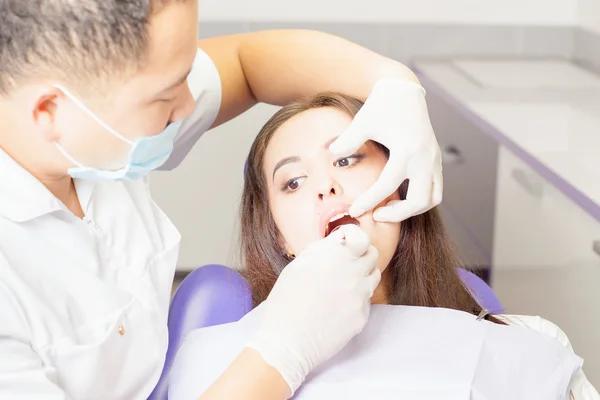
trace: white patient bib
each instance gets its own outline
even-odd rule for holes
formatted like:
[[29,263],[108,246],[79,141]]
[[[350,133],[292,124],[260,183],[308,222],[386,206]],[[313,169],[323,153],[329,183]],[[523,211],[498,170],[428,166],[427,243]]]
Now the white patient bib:
[[[471,314],[448,309],[377,305],[372,307],[370,319],[363,332],[352,340],[342,352],[315,370],[296,393],[294,399],[343,399],[474,400],[568,400],[569,386],[572,376],[581,368],[582,360],[553,338],[524,327],[498,325],[487,321],[479,321]],[[202,329],[191,333],[178,353],[172,372],[170,398],[195,399],[214,382],[240,352],[255,330],[263,314],[260,306],[237,323]]]

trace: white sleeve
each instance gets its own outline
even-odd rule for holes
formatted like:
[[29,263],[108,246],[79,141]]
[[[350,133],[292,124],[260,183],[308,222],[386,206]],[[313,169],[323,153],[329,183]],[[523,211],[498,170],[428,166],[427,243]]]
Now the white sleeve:
[[188,83],[191,92],[196,102],[195,108],[192,114],[185,119],[176,137],[173,152],[171,156],[158,170],[171,170],[178,166],[187,155],[198,140],[212,125],[216,119],[220,110],[222,95],[222,87],[219,73],[215,65],[208,55],[203,50],[198,49],[197,54],[190,73],[188,77]]
[[[538,316],[508,316],[504,316],[510,324],[527,327],[548,335],[552,337],[569,349],[573,350],[572,346],[566,334],[555,324]],[[571,392],[574,400],[600,400],[600,395],[588,380],[581,368],[574,376],[571,382]]]
[[29,340],[28,326],[20,309],[17,302],[5,285],[0,280],[0,399],[23,400],[37,399],[42,400],[65,400],[70,399],[57,384],[55,371],[51,368],[46,366],[33,348]]

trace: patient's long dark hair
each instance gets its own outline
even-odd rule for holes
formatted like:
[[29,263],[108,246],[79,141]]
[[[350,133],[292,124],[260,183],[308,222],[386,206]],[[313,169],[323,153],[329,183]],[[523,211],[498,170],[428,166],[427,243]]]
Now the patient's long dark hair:
[[[389,304],[448,308],[465,311],[477,315],[483,310],[464,285],[458,273],[459,262],[448,237],[437,209],[433,209],[425,213],[411,218],[400,224],[400,238],[394,256],[381,277]],[[360,101],[340,94],[322,93],[312,98],[285,106],[276,113],[260,131],[251,148],[248,159],[241,208],[241,248],[244,274],[249,283],[255,306],[266,299],[279,275],[290,261],[280,245],[278,230],[271,213],[267,193],[267,182],[263,168],[264,156],[268,145],[275,132],[288,120],[304,111],[317,108],[330,107],[340,110],[354,117],[363,105]],[[399,188],[400,199],[405,199],[410,182],[406,181]],[[381,150],[389,157],[389,150],[380,145]],[[495,322],[502,323],[492,316],[486,318]]]

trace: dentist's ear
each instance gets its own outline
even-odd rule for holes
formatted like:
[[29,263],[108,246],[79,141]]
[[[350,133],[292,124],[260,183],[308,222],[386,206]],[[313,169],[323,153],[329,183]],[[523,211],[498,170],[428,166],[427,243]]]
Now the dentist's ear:
[[34,97],[32,99],[30,109],[36,132],[50,142],[58,141],[59,135],[55,128],[57,104],[57,100],[65,95],[58,88],[51,86],[44,86],[34,93]]

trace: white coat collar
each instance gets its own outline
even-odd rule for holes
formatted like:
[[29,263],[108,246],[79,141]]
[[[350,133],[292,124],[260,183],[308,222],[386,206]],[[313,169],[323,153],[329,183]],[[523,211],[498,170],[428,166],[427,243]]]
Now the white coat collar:
[[[0,216],[16,222],[25,222],[58,211],[69,212],[65,205],[59,200],[38,180],[0,148]],[[90,201],[93,187],[93,183],[76,181],[76,186],[81,205],[85,212]]]

